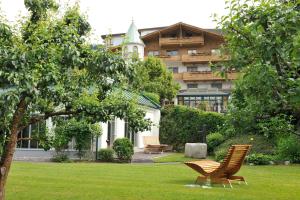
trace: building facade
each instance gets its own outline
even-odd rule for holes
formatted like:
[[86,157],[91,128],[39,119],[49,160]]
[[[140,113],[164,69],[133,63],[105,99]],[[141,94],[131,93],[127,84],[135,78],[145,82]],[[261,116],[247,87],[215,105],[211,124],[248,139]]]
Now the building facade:
[[[233,88],[233,80],[237,78],[238,74],[234,72],[227,73],[227,79],[222,78],[218,72],[212,72],[210,64],[216,64],[228,60],[228,56],[221,55],[220,50],[220,46],[224,43],[224,39],[219,30],[213,29],[204,29],[180,22],[170,26],[164,27],[159,27],[143,29],[137,29],[133,21],[126,35],[121,33],[117,34],[113,34],[108,38],[106,34],[102,36],[107,45],[114,47],[119,46],[123,44],[123,54],[127,55],[128,49],[133,53],[135,49],[142,60],[150,56],[154,56],[160,58],[165,64],[168,69],[173,72],[174,78],[180,85],[180,90],[174,102],[175,104],[186,105],[192,107],[200,107],[208,111],[222,112],[226,112],[228,100],[230,93]],[[222,68],[221,64],[219,67]]]

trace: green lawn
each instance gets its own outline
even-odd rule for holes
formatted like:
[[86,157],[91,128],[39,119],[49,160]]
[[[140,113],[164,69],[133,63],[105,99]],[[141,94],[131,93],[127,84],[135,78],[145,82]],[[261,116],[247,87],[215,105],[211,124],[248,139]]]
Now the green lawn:
[[193,188],[184,187],[184,185],[193,183],[197,174],[193,171],[182,164],[112,164],[90,163],[68,163],[64,164],[54,163],[36,163],[14,162],[9,178],[6,193],[8,200],[53,200],[57,199],[70,200],[92,200],[96,199],[107,200],[182,200],[203,199],[216,200],[237,199],[241,200],[260,199],[272,199],[276,200],[299,199],[300,195],[300,165],[288,166],[244,166],[241,170],[239,174],[244,175],[248,182],[249,186],[235,184],[233,189],[228,188],[216,187],[211,189]]
[[173,162],[185,162],[194,160],[198,160],[200,159],[196,159],[185,157],[183,153],[172,153],[172,154],[165,156],[154,158],[154,162],[158,163]]
[[[154,157],[154,162],[157,163],[179,162],[183,163],[184,162],[196,160],[200,160],[196,158],[193,158],[185,157],[183,153],[173,153],[169,155],[168,155],[155,158]],[[208,157],[207,159],[214,159],[209,157]]]

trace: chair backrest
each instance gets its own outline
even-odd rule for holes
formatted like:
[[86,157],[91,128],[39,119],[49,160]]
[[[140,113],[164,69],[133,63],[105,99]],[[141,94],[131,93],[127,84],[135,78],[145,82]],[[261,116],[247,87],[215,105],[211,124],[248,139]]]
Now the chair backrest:
[[160,145],[159,138],[158,136],[143,136],[144,145],[146,146],[147,145]]
[[232,175],[239,171],[240,168],[243,163],[246,156],[251,146],[252,145],[232,145],[229,149],[227,155],[223,161],[220,166],[220,168],[223,168],[225,174],[230,175]]

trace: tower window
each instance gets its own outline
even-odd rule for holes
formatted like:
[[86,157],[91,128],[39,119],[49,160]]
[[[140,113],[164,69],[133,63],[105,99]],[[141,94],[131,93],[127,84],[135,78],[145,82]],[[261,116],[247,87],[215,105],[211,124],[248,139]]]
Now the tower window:
[[138,53],[138,47],[137,46],[133,46],[133,53]]

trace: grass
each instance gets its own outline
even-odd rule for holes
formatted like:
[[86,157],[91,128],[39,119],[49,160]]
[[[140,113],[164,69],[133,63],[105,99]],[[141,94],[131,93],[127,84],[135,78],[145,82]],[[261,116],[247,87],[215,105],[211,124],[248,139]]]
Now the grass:
[[60,199],[67,200],[87,200],[91,199],[112,200],[117,200],[121,199],[128,200],[176,200],[180,199],[191,200],[201,199],[220,200],[232,200],[273,199],[277,200],[298,199],[300,195],[299,185],[300,185],[300,165],[288,166],[243,166],[239,174],[244,175],[247,180],[249,185],[242,185],[235,184],[233,189],[228,188],[216,187],[211,189],[193,188],[184,187],[184,185],[193,183],[197,173],[180,163],[174,164],[117,164],[83,163],[36,163],[14,162],[9,177],[6,191],[7,200],[42,200],[56,200]]
[[160,163],[175,162],[183,162],[181,163],[194,160],[200,160],[198,159],[197,159],[185,157],[183,153],[172,153],[172,154],[165,156],[154,158],[154,162],[156,163]]

